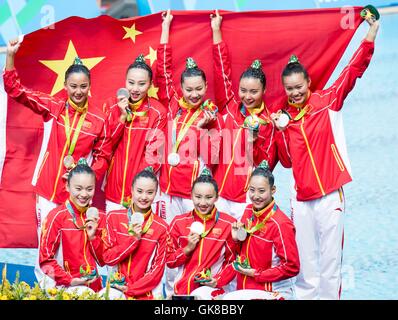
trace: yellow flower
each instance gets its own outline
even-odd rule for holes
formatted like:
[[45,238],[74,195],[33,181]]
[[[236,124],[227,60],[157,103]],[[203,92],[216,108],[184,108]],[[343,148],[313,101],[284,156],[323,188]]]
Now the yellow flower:
[[9,300],[7,296],[8,295],[1,295],[0,298],[0,300]]
[[67,292],[64,292],[62,295],[62,299],[65,300],[70,300],[71,297],[70,296]]
[[51,288],[47,289],[47,292],[51,295],[56,295],[57,293],[57,289],[55,288]]
[[29,298],[29,300],[37,300],[37,299],[36,295],[31,295]]

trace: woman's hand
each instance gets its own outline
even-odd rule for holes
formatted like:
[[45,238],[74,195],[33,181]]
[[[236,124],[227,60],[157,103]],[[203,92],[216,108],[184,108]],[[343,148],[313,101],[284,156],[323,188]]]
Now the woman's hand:
[[287,127],[288,126],[282,127],[279,126],[279,122],[278,122],[280,117],[282,113],[281,109],[280,111],[279,109],[276,113],[272,113],[270,116],[271,119],[276,128],[280,131],[284,131]]
[[162,12],[162,31],[160,40],[160,44],[167,44],[169,40],[169,34],[170,26],[173,18],[173,14],[172,16],[171,13],[170,9],[165,12]]
[[185,255],[189,255],[196,247],[201,238],[199,234],[194,233],[190,233],[188,236],[188,243],[184,249],[184,251]]
[[216,120],[217,118],[217,116],[212,112],[208,110],[203,110],[203,114],[204,114],[203,118],[198,121],[197,126],[198,128],[202,128],[206,127],[209,123]]
[[120,115],[119,119],[121,123],[124,123],[126,121],[127,117],[127,113],[126,109],[129,108],[129,101],[127,97],[123,96],[118,96],[117,98],[118,100],[118,104],[117,102],[120,111]]
[[213,31],[222,29],[221,28],[222,20],[222,16],[220,16],[218,10],[215,10],[215,14],[210,14],[211,24],[212,29]]
[[365,20],[369,25],[370,27],[365,39],[368,41],[373,42],[375,41],[379,27],[379,20],[375,20],[375,18],[373,17],[369,17]]
[[86,232],[88,236],[89,240],[93,240],[95,237],[96,232],[98,227],[98,219],[94,219],[96,218],[92,219],[87,219],[85,224],[86,230]]
[[21,43],[18,38],[17,38],[9,41],[7,45],[7,55],[11,56],[15,56],[19,48]]
[[139,240],[141,239],[142,233],[142,228],[141,224],[133,224],[132,227],[134,234],[135,237]]
[[208,282],[202,283],[202,285],[208,286],[214,288],[218,287],[217,286],[217,280],[213,278],[210,278],[212,279]]
[[[255,271],[255,269],[251,268],[246,269],[242,267],[239,265],[235,267],[235,265],[232,267],[238,272],[242,274],[250,277],[254,277]],[[236,269],[237,268],[239,269]]]
[[221,42],[222,42],[222,35],[221,30],[222,18],[219,14],[218,10],[215,10],[215,14],[210,14],[211,23],[211,27],[213,32],[213,44],[217,44]]
[[92,283],[98,278],[96,276],[95,278],[88,280],[87,280],[80,278],[73,278],[71,281],[70,287],[71,286],[75,286],[84,285],[88,286]]
[[19,48],[21,43],[18,38],[17,39],[13,39],[9,41],[7,45],[7,49],[6,60],[5,69],[9,71],[13,69],[14,67],[14,62],[15,56]]
[[238,229],[245,227],[243,226],[245,225],[241,222],[237,221],[238,222],[233,222],[232,224],[231,233],[232,237],[235,242],[238,242],[239,240],[237,236],[237,233]]

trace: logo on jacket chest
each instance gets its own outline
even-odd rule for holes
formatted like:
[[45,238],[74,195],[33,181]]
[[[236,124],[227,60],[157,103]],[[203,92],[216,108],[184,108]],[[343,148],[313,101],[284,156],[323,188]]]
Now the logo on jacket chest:
[[212,235],[216,237],[220,237],[222,233],[222,229],[220,228],[213,228],[211,232]]
[[88,121],[84,120],[82,127],[88,129],[90,129],[92,127],[92,123]]

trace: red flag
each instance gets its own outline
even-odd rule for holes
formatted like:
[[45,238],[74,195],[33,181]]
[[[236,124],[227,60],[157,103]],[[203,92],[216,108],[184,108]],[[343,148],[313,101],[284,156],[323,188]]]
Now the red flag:
[[[124,87],[126,67],[142,52],[155,71],[157,48],[159,44],[162,20],[159,13],[148,16],[119,20],[106,16],[89,19],[70,17],[55,24],[54,28],[38,30],[26,36],[16,57],[16,66],[24,86],[54,95],[63,95],[64,73],[77,54],[91,70],[92,78],[91,94],[94,102],[101,106],[106,99],[115,95],[118,88]],[[312,89],[321,88],[325,85],[344,52],[361,21],[359,14],[360,8],[348,10],[333,9],[289,11],[223,12],[222,32],[224,41],[228,44],[232,63],[232,79],[236,89],[240,74],[256,59],[261,59],[267,78],[266,102],[270,102],[284,94],[281,82],[281,72],[291,54],[296,54],[308,70],[312,80]],[[35,198],[31,184],[40,150],[43,133],[42,118],[26,108],[9,99],[6,128],[6,149],[0,187],[0,247],[37,247],[36,231]],[[213,99],[212,44],[212,33],[210,25],[210,11],[175,11],[169,38],[173,49],[173,63],[175,82],[179,84],[179,77],[185,65],[185,57],[192,56],[206,73],[209,84],[208,96]],[[156,96],[156,87],[151,92]]]

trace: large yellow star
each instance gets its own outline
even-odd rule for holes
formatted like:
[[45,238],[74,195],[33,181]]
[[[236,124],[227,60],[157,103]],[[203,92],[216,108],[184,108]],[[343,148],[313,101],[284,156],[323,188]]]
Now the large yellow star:
[[[54,95],[60,91],[64,88],[64,80],[65,73],[71,64],[73,64],[74,60],[78,55],[72,41],[70,41],[68,46],[67,51],[63,60],[38,60],[43,64],[57,74],[58,76],[54,85],[51,92],[51,95]],[[94,58],[81,58],[84,65],[90,70],[101,61],[106,57],[96,57]]]
[[152,65],[157,58],[157,50],[155,50],[151,47],[149,47],[149,53],[145,58],[150,60],[150,66],[152,66]]
[[158,97],[157,93],[159,89],[160,88],[156,87],[152,84],[148,91],[148,96],[154,98],[158,99]]
[[131,38],[134,43],[135,43],[135,37],[143,33],[135,29],[135,23],[134,23],[131,28],[125,27],[123,25],[124,31],[125,29],[126,33],[123,38],[124,39]]

